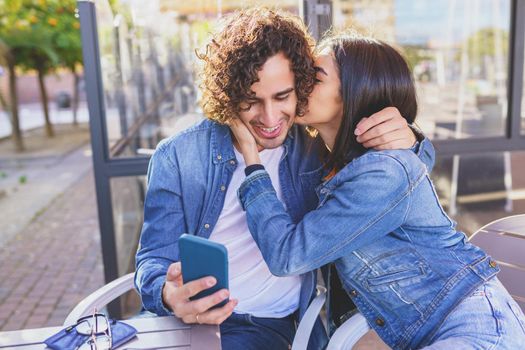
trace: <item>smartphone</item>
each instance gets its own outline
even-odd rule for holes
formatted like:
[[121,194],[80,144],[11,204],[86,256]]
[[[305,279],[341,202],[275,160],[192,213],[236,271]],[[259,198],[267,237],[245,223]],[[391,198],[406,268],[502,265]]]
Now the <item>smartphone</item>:
[[[183,234],[179,239],[179,247],[183,281],[185,283],[204,277],[209,276],[215,277],[217,283],[210,288],[202,291],[189,299],[195,300],[212,294],[221,289],[228,289],[228,256],[226,247],[220,243],[214,242],[204,238],[188,234]],[[229,297],[213,307],[214,308],[223,306],[229,301]]]

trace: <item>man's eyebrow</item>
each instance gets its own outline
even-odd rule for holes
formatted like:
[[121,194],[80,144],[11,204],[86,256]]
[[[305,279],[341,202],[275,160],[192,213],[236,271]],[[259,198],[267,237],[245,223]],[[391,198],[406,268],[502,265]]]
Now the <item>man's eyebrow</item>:
[[289,93],[293,91],[294,89],[294,87],[291,87],[287,89],[279,92],[273,95],[273,97],[278,97]]
[[314,68],[316,72],[320,72],[327,76],[328,75],[327,72],[321,67],[318,66],[314,67]]

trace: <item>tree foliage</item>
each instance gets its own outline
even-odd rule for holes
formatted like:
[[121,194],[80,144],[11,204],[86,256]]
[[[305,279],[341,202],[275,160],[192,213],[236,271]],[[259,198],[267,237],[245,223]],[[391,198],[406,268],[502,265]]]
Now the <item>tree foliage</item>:
[[48,70],[62,66],[70,67],[74,64],[81,63],[82,59],[81,43],[79,30],[80,26],[75,0],[0,0],[0,36],[6,44],[12,48],[18,66],[25,69],[34,69],[33,64],[39,57],[48,60]]
[[0,9],[0,37],[10,48],[17,67],[26,71],[38,68],[47,71],[57,67],[60,63],[58,54],[55,49],[54,44],[55,30],[58,20],[49,12],[48,1],[12,0],[4,0]]
[[[479,30],[472,34],[467,40],[467,48],[469,56],[476,59],[480,59],[487,56],[494,56],[498,54],[505,56],[508,56],[509,46],[509,32],[506,30],[494,27],[487,27]],[[498,40],[500,46],[498,48]]]
[[[43,107],[46,121],[46,130],[49,136],[52,136],[53,132],[49,118],[49,110],[47,102],[47,94],[44,82],[44,76],[60,67],[65,67],[75,73],[75,67],[82,62],[82,54],[79,30],[80,26],[77,13],[75,0],[0,0],[0,39],[6,44],[18,70],[27,71],[36,71],[38,75]],[[12,109],[18,106],[11,106]],[[16,72],[13,68],[11,72]]]

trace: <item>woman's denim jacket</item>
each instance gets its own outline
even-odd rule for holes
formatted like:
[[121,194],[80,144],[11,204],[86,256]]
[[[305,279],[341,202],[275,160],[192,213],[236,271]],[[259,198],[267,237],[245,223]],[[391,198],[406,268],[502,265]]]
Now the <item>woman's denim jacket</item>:
[[394,349],[415,349],[426,345],[439,326],[455,306],[481,284],[496,275],[498,267],[482,250],[467,242],[464,234],[455,230],[455,224],[442,209],[425,165],[411,150],[390,151],[370,151],[352,161],[331,179],[316,189],[319,200],[317,209],[305,215],[301,222],[293,221],[277,198],[266,170],[260,170],[250,174],[241,186],[238,193],[243,207],[246,211],[249,227],[271,272],[278,276],[301,274],[314,270],[333,261],[345,289],[360,311],[385,342]]
[[[205,119],[204,121],[174,137],[165,140],[159,144],[150,162],[148,172],[148,188],[145,200],[143,228],[136,257],[136,267],[135,284],[142,298],[142,303],[146,309],[159,315],[167,315],[172,313],[163,305],[161,294],[168,266],[179,259],[178,239],[182,233],[189,233],[204,237],[209,237],[218,219],[224,203],[225,193],[237,164],[232,144],[229,128]],[[280,181],[284,200],[292,222],[299,222],[304,214],[317,207],[318,199],[314,189],[321,183],[322,171],[315,147],[320,147],[319,140],[310,138],[298,127],[292,127],[284,144],[284,150],[279,169]],[[315,293],[316,277],[314,272],[307,270],[302,275],[302,283],[299,316],[302,317]],[[432,166],[434,159],[433,147],[429,141],[424,139],[418,153],[423,160]],[[317,344],[310,343],[309,348],[318,348],[325,344],[327,339],[321,324],[318,322],[311,338]]]

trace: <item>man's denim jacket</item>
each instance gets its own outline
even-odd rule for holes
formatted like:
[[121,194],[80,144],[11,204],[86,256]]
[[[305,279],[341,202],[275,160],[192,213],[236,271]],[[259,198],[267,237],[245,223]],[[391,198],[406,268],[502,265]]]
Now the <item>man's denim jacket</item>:
[[[223,206],[226,191],[237,164],[234,152],[229,128],[206,119],[197,125],[160,143],[150,161],[148,172],[148,187],[145,203],[143,227],[136,259],[135,285],[141,296],[143,305],[146,309],[159,315],[172,314],[162,303],[161,292],[168,266],[179,259],[178,239],[182,233],[189,233],[204,237],[209,237],[218,219]],[[316,208],[318,201],[315,189],[322,181],[323,171],[316,149],[321,146],[319,138],[313,139],[305,134],[300,127],[293,126],[284,144],[284,150],[279,169],[280,182],[284,201],[292,222],[299,222],[306,213]],[[302,282],[299,317],[302,317],[315,293],[316,277],[314,272],[306,271],[302,276]],[[317,349],[326,344],[327,339],[321,323],[317,322],[308,349]],[[434,153],[431,143],[425,139],[419,148],[419,156],[432,167],[434,159]]]
[[316,190],[319,200],[317,209],[305,215],[300,224],[291,219],[275,195],[271,182],[265,170],[258,170],[249,175],[238,191],[242,206],[246,211],[249,228],[271,272],[278,276],[302,274],[316,269],[330,262],[334,262],[345,290],[370,324],[387,344],[394,349],[415,349],[427,345],[435,332],[451,310],[477,287],[494,276],[499,270],[495,263],[480,249],[467,242],[464,234],[455,230],[455,224],[443,211],[429,176],[427,167],[411,150],[377,151],[371,150],[352,161],[328,181],[320,185]]

